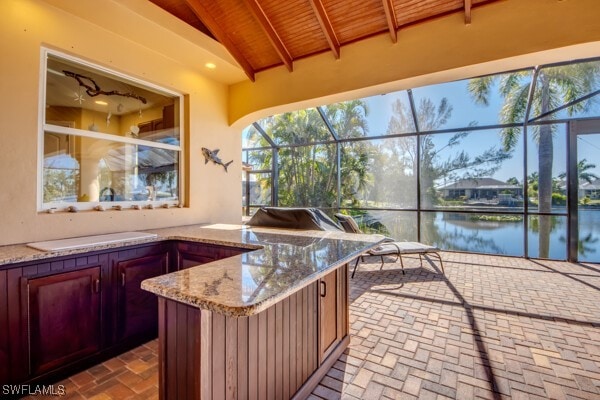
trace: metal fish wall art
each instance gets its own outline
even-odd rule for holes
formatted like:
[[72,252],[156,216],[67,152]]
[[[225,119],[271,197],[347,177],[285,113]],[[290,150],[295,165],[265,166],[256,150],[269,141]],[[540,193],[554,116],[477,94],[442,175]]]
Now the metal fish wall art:
[[230,162],[225,163],[218,157],[218,153],[221,149],[210,150],[204,147],[202,147],[202,153],[205,158],[205,164],[206,164],[210,161],[211,161],[215,164],[217,164],[223,166],[225,170],[225,172],[228,172],[228,166],[233,163],[233,160],[229,161]]

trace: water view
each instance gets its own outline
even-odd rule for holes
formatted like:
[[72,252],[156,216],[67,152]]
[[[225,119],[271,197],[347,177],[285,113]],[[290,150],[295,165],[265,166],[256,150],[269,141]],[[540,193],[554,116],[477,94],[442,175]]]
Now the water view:
[[[489,221],[476,219],[479,215],[442,212],[434,213],[431,223],[427,222],[422,226],[426,230],[421,234],[436,239],[431,242],[444,249],[474,252],[520,256],[524,256],[524,221]],[[579,261],[600,262],[600,209],[579,210],[579,220],[580,242],[578,252]],[[549,252],[547,258],[556,259],[567,259],[567,216],[550,216]],[[540,257],[540,236],[538,216],[530,216],[528,223],[528,256],[533,257]]]
[[[524,256],[524,216],[517,214],[478,214],[444,211],[421,213],[421,241],[448,250],[516,256]],[[417,216],[416,212],[370,210],[354,216],[362,229],[369,232],[378,232],[402,240],[417,241]],[[528,222],[528,256],[535,258],[567,259],[567,217],[563,215],[547,216],[548,222],[549,231],[546,254],[540,254],[540,216],[530,214]],[[578,261],[600,262],[600,208],[579,210],[579,220],[580,242],[578,252]]]
[[[580,261],[600,262],[600,95],[600,63],[597,59],[565,65],[551,65],[438,84],[280,114],[259,120],[243,132],[245,172],[243,176],[243,206],[248,216],[257,206],[310,207],[352,215],[366,232],[379,232],[399,240],[418,241],[449,250],[555,259],[575,259],[576,253]],[[567,205],[577,203],[579,214],[579,236],[578,249],[569,238],[569,219]]]

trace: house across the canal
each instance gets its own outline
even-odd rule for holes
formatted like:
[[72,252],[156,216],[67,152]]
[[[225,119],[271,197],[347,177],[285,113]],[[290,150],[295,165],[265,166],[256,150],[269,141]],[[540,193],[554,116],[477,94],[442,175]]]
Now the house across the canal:
[[491,178],[471,178],[467,179],[462,179],[448,185],[444,186],[438,188],[443,198],[447,200],[457,199],[470,200],[484,200],[489,201],[494,200],[501,202],[517,199],[521,199],[523,194],[522,186],[517,184],[512,184]]

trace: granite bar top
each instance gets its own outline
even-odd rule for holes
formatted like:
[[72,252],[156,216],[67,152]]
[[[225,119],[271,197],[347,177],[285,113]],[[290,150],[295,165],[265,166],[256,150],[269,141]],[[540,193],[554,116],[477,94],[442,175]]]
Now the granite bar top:
[[152,238],[132,239],[127,239],[117,242],[105,243],[89,246],[52,251],[44,251],[29,247],[25,244],[21,244],[0,246],[0,266],[18,263],[35,261],[58,257],[82,254],[87,252],[109,250],[129,246],[171,240],[182,240],[193,241],[245,248],[254,249],[260,248],[260,245],[245,242],[239,229],[241,225],[212,224],[214,225],[193,225],[141,231],[147,233],[153,233],[158,236]]
[[384,237],[380,235],[367,235],[328,231],[308,231],[254,227],[224,224],[207,224],[146,230],[142,232],[157,234],[155,238],[139,239],[82,248],[57,251],[42,251],[28,247],[24,244],[0,246],[0,266],[9,264],[42,260],[50,258],[73,255],[134,245],[172,240],[190,241],[249,249],[247,253],[150,279],[142,282],[142,288],[161,296],[197,307],[235,316],[251,315],[260,312],[325,275],[330,271],[350,261],[383,241]]
[[[243,254],[184,270],[149,279],[142,282],[142,288],[163,297],[203,309],[209,310],[232,316],[246,316],[255,314],[282,300],[383,241],[384,237],[380,235],[349,234],[341,232],[288,230],[229,225],[217,226],[190,227],[184,232],[171,232],[180,239],[185,240],[196,237],[210,236],[211,243],[258,249]],[[207,232],[212,229],[217,230],[213,235]],[[161,230],[161,234],[166,234],[168,230]]]

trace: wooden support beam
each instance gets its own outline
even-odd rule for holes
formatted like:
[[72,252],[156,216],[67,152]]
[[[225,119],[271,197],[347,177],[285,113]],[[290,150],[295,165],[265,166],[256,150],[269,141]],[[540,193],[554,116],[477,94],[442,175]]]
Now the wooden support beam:
[[385,11],[387,24],[393,44],[397,42],[397,34],[398,26],[393,4],[393,0],[383,0],[383,6]]
[[471,16],[472,0],[464,0],[464,6],[465,20],[465,24],[467,25],[471,24]]
[[229,38],[226,33],[219,25],[205,6],[202,0],[184,0],[187,4],[196,15],[211,32],[214,36],[231,54],[241,67],[253,83],[255,80],[255,71],[248,61],[237,47],[233,43]]
[[258,2],[258,0],[245,0],[245,1],[253,15],[265,33],[282,61],[291,73],[293,70],[293,61],[289,52],[262,8]]
[[338,40],[330,20],[323,5],[321,0],[309,0],[312,7],[315,13],[319,23],[328,43],[330,48],[333,53],[335,58],[338,59],[340,58],[340,44]]

